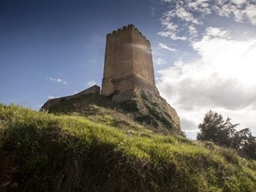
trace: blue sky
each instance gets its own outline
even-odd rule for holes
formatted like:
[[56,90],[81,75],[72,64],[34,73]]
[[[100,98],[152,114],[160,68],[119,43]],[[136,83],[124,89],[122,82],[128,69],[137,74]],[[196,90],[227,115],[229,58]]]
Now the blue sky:
[[151,41],[157,86],[161,94],[177,111],[181,119],[182,128],[190,138],[195,138],[198,124],[202,122],[204,116],[209,110],[213,110],[223,115],[225,119],[228,115],[234,123],[240,123],[239,129],[249,127],[256,136],[256,81],[255,72],[256,50],[256,0],[178,0],[113,0],[109,1],[95,0],[0,0],[0,102],[6,104],[15,103],[38,110],[43,103],[50,98],[74,94],[96,83],[100,86],[103,70],[106,34],[127,24],[133,24]]

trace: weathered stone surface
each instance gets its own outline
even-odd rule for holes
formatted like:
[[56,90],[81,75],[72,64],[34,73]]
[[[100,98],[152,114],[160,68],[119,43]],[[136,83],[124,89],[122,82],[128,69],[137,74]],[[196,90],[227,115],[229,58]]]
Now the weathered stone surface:
[[90,87],[89,88],[82,91],[73,95],[69,96],[62,97],[58,98],[51,99],[46,102],[41,108],[41,110],[48,110],[52,107],[57,105],[61,105],[61,102],[65,101],[63,100],[68,100],[80,97],[80,96],[90,94],[95,94],[99,95],[100,93],[100,87],[96,85],[94,85]]
[[[120,101],[118,99],[118,104],[119,102],[121,107],[127,111],[137,113],[135,116],[138,121],[148,124],[152,128],[161,131],[169,131],[180,134],[180,121],[175,109],[170,106],[155,90],[150,90],[137,86],[135,86],[131,95],[133,96],[128,99]],[[114,99],[115,95],[112,99],[116,102]],[[120,96],[117,97],[120,98]]]
[[105,60],[103,77],[102,84],[102,94],[107,96],[118,90],[119,91],[129,90],[134,88],[135,84],[132,78],[138,77],[149,84],[153,87],[155,86],[154,74],[150,42],[139,31],[134,25],[129,25],[122,28],[107,35],[106,43]]
[[89,94],[100,94],[100,87],[96,85],[94,85],[90,87],[72,96],[75,96]]

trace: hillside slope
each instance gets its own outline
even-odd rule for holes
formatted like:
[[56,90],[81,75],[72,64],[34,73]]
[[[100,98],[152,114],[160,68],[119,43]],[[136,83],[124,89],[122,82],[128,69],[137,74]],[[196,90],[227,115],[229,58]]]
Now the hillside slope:
[[[114,102],[112,98],[116,95],[114,94],[107,97],[102,95],[96,94],[77,94],[72,96],[50,99],[42,106],[41,110],[56,114],[69,114],[76,113],[81,116],[92,117],[105,115],[110,113],[115,120],[115,122],[119,122],[115,115],[118,117],[127,116],[129,120],[125,122],[134,122],[146,125],[150,129],[156,132],[166,133],[166,132],[178,135],[182,135],[179,124],[179,118],[177,115],[175,110],[169,106],[169,105],[164,99],[159,96],[155,96],[146,91],[137,90],[136,95],[138,95],[131,100],[128,100],[120,103]],[[172,118],[176,117],[175,120]]]
[[106,123],[113,120],[110,114],[97,123],[84,117],[68,115],[55,115],[38,112],[15,105],[5,106],[0,103],[0,191],[122,191],[145,191],[204,192],[236,192],[245,191],[252,192],[256,190],[256,162],[239,158],[234,151],[217,147],[211,143],[203,143],[193,142],[183,138],[154,133],[140,125],[125,123],[123,130],[118,124]]

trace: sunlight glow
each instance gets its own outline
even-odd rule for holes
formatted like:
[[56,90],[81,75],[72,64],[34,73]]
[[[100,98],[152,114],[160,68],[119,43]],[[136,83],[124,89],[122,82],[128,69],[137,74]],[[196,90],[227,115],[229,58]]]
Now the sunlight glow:
[[194,49],[202,56],[202,60],[206,68],[211,69],[213,74],[215,73],[224,78],[229,78],[236,79],[240,82],[245,85],[250,85],[256,83],[255,73],[254,68],[255,70],[256,52],[256,39],[252,39],[248,41],[238,41],[221,38],[217,37],[211,38],[209,36],[205,36],[202,40],[198,42],[193,45]]

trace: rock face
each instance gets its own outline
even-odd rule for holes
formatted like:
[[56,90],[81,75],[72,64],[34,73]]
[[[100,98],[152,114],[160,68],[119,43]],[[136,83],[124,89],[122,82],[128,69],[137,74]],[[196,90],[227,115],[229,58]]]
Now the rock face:
[[[129,25],[107,34],[105,56],[104,70],[102,82],[102,88],[101,95],[107,98],[118,107],[126,112],[133,113],[135,120],[148,125],[153,129],[180,133],[180,121],[175,109],[170,106],[160,95],[155,83],[153,64],[151,50],[151,45],[148,39],[133,25]],[[99,94],[99,87],[92,87],[75,95],[56,99],[49,100],[43,105],[42,109],[47,110],[62,104],[63,99],[72,99],[83,94]]]

